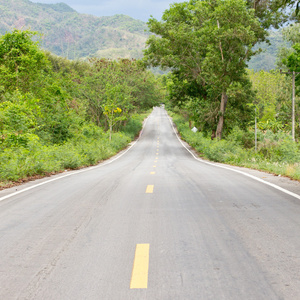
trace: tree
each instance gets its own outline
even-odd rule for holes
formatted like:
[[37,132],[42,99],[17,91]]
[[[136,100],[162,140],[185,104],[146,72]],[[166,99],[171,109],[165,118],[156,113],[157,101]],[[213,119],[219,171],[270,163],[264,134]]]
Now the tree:
[[298,0],[282,0],[279,5],[280,5],[280,7],[290,6],[291,7],[295,7],[295,12],[297,16],[299,15],[300,5],[300,1]]
[[255,15],[259,20],[263,28],[268,29],[271,27],[278,29],[285,23],[289,20],[290,16],[290,12],[287,8],[287,1],[294,2],[296,0],[247,0],[246,3],[248,9],[252,9],[255,11]]
[[122,108],[123,113],[131,114],[133,112],[148,109],[152,107],[161,101],[162,94],[159,90],[160,84],[153,74],[145,68],[144,64],[137,60],[121,59],[116,61],[112,60],[92,58],[90,60],[86,71],[81,78],[73,78],[81,84],[81,96],[85,98],[89,117],[99,126],[103,125],[104,121],[107,129],[107,118],[103,118],[104,106],[103,104],[106,100],[106,96],[107,86],[122,86],[122,91],[124,94],[124,98],[128,99],[127,106]]
[[262,27],[253,9],[248,9],[246,3],[242,0],[232,0],[198,1],[192,0],[187,2],[173,4],[170,9],[165,11],[161,23],[152,17],[148,23],[151,32],[157,35],[151,35],[147,42],[148,47],[145,52],[145,59],[153,66],[161,66],[167,68],[171,68],[173,73],[179,74],[181,78],[190,82],[195,81],[203,90],[201,97],[203,100],[213,102],[219,99],[219,107],[216,118],[217,122],[215,130],[216,137],[220,139],[222,135],[226,108],[228,100],[228,92],[233,85],[245,84],[246,63],[253,54],[252,48],[257,42],[265,39],[266,31]]
[[30,31],[26,31],[14,30],[13,32],[4,34],[6,35],[0,37],[0,85],[3,91],[10,92],[16,89],[16,88],[24,92],[28,92],[30,89],[39,78],[49,67],[49,62],[46,57],[44,52],[38,47],[38,43],[33,41],[32,38],[38,33]]
[[[291,46],[295,45],[296,43],[300,43],[300,23],[294,23],[289,26],[282,29],[282,35],[284,40]],[[288,71],[286,64],[286,58],[290,55],[295,51],[292,47],[281,47],[277,53],[277,57],[276,64],[278,68],[283,69],[286,71]]]
[[[283,61],[290,71],[292,71],[296,72],[297,76],[296,74],[295,83],[298,88],[300,85],[300,43],[297,43],[292,46],[292,47],[294,51]],[[299,87],[296,92],[298,96],[300,94]]]
[[107,119],[108,120],[109,128],[109,139],[111,142],[113,127],[119,122],[127,119],[125,112],[125,108],[128,103],[126,103],[128,99],[123,95],[126,95],[123,90],[125,88],[120,85],[114,86],[109,85],[111,84],[107,84],[105,94],[106,98],[103,104],[103,113]]
[[256,91],[255,104],[258,111],[257,112],[259,119],[259,125],[264,127],[266,129],[271,129],[273,128],[268,128],[268,124],[275,124],[282,129],[290,130],[290,126],[286,125],[290,123],[291,117],[291,103],[290,99],[291,89],[290,79],[288,79],[286,75],[282,74],[278,71],[273,71],[269,72],[261,70],[260,72],[249,71],[250,80],[251,80],[253,87]]

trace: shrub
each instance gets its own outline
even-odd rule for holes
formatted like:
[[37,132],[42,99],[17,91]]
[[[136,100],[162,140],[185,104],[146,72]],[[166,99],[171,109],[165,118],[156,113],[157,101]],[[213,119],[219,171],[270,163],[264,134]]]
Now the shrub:
[[[288,176],[295,179],[300,179],[300,166],[298,162],[300,161],[300,153],[298,144],[293,141],[291,137],[282,131],[275,133],[269,130],[265,132],[258,131],[258,151],[254,152],[254,133],[250,131],[248,132],[242,131],[236,126],[226,138],[220,141],[208,139],[200,132],[192,132],[184,118],[177,115],[173,115],[173,119],[183,139],[187,142],[204,157],[213,161],[238,165],[262,170],[274,173]],[[248,147],[253,144],[252,148]]]

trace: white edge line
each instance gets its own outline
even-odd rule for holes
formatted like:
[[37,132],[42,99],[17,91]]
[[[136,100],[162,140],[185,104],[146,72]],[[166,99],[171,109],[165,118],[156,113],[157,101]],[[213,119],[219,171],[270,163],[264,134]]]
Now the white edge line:
[[275,184],[268,182],[253,175],[248,174],[242,171],[230,168],[230,167],[219,165],[218,164],[206,161],[195,156],[194,153],[189,150],[184,144],[178,135],[175,129],[171,119],[167,113],[168,118],[170,122],[174,132],[177,138],[185,149],[193,156],[193,158],[202,163],[203,163],[217,167],[232,171],[243,175],[253,179],[260,182],[264,184],[272,187],[282,192],[287,194],[300,200],[300,195],[297,194],[283,188]]
[[119,155],[117,154],[115,158],[110,160],[106,162],[100,163],[98,165],[90,167],[86,167],[85,169],[79,170],[72,170],[71,173],[55,178],[42,182],[32,186],[28,187],[16,192],[7,195],[0,198],[0,202],[7,199],[17,195],[35,188],[49,183],[69,176],[75,175],[95,169],[109,164],[115,161],[120,158],[124,155],[138,142],[142,135],[147,122],[151,114],[145,119],[143,127],[142,129],[137,140],[134,141],[124,152]]

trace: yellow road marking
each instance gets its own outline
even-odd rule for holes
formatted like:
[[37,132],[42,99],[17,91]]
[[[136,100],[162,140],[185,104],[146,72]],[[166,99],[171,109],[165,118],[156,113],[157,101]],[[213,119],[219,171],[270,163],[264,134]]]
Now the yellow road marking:
[[136,246],[135,255],[132,272],[131,280],[130,285],[130,289],[142,289],[147,288],[148,284],[148,280],[149,260],[149,249],[150,245],[148,244],[137,244]]
[[155,160],[154,163],[157,163],[157,160]]
[[153,193],[154,185],[148,185],[146,189],[146,193]]
[[154,172],[150,172],[151,175],[154,175],[156,173]]
[[153,165],[154,168],[156,168],[156,165]]
[[158,155],[158,153],[155,154]]
[[157,159],[158,159],[158,157],[154,158]]

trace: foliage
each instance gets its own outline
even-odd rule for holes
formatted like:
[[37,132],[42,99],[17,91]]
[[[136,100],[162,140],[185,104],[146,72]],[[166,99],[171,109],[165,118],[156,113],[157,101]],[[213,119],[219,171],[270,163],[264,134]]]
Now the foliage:
[[287,7],[285,1],[296,1],[294,0],[271,0],[267,1],[261,0],[248,0],[246,1],[248,9],[254,9],[256,17],[257,17],[262,25],[266,29],[273,28],[277,29],[285,23],[291,18],[290,11]]
[[31,38],[38,33],[27,31],[21,31],[15,30],[11,33],[8,33],[0,38],[0,85],[3,91],[11,92],[17,88],[23,92],[27,92],[30,90],[30,86],[34,86],[33,83],[37,81],[39,77],[43,76],[43,72],[47,71],[48,63],[43,52],[38,47],[37,43],[32,41]]
[[300,5],[300,1],[298,0],[281,0],[283,1],[279,2],[281,7],[287,6],[294,7],[295,7],[295,14],[298,15],[299,15]]
[[124,93],[123,87],[120,85],[112,86],[108,83],[105,88],[105,93],[106,99],[103,104],[104,110],[103,108],[103,113],[106,117],[109,125],[109,130],[110,134],[109,138],[111,141],[111,137],[113,129],[113,128],[118,122],[126,120],[127,118],[123,111],[119,106],[124,106],[128,105],[125,97],[126,93]]
[[279,48],[279,50],[277,56],[277,60],[276,62],[277,66],[285,71],[289,71],[286,65],[286,60],[288,56],[292,54],[294,51],[294,49],[290,47],[296,44],[296,43],[300,43],[300,23],[294,23],[287,27],[282,30],[283,38],[286,41],[288,45]]
[[[113,155],[125,147],[130,141],[136,137],[141,128],[144,116],[143,112],[162,100],[163,94],[161,80],[156,78],[151,72],[146,70],[141,62],[133,60],[122,60],[115,61],[92,59],[88,62],[72,61],[43,52],[36,43],[32,42],[33,32],[16,30],[3,36],[0,50],[2,50],[0,69],[8,71],[2,73],[1,81],[0,106],[0,181],[17,180],[38,174],[45,174],[94,164]],[[25,76],[13,81],[15,70],[7,68],[17,62]],[[18,56],[6,54],[23,52]]]
[[259,121],[263,122],[272,121],[276,120],[281,122],[281,127],[283,127],[290,122],[290,113],[287,113],[287,111],[291,111],[291,84],[289,80],[286,75],[282,74],[278,71],[274,71],[268,72],[262,70],[258,72],[249,71],[249,76],[255,90],[256,90],[255,105],[257,109],[257,114]]
[[[61,145],[44,145],[37,139],[32,139],[27,143],[26,147],[5,148],[0,154],[0,181],[15,181],[30,176],[38,174],[44,175],[69,169],[75,169],[84,166],[93,165],[110,157],[125,147],[131,139],[129,135],[122,133],[113,133],[113,143],[107,143],[108,138],[106,134],[98,127],[94,125],[90,125],[88,131],[86,126],[80,134],[81,138],[77,137]],[[132,132],[134,136],[138,132]],[[89,132],[87,137],[87,132]]]
[[173,119],[182,138],[187,142],[205,159],[235,165],[257,169],[288,176],[294,179],[300,179],[300,167],[299,163],[300,157],[300,150],[298,145],[293,141],[291,137],[284,132],[280,131],[276,133],[269,131],[263,132],[259,130],[258,137],[258,151],[254,152],[254,132],[242,130],[236,126],[227,138],[220,141],[210,139],[205,137],[202,132],[192,132],[186,120],[181,116],[173,114]]
[[292,44],[299,43],[300,41],[300,23],[294,23],[289,26],[284,28],[283,28],[282,32],[285,40],[290,42]]
[[295,43],[292,47],[294,51],[295,52],[290,53],[288,57],[287,58],[283,60],[283,62],[291,72],[296,72],[296,74],[295,83],[297,87],[296,92],[297,95],[300,95],[300,52],[300,43]]
[[[245,74],[246,61],[254,54],[252,50],[253,45],[264,40],[266,32],[257,19],[254,10],[248,9],[244,1],[236,0],[228,1],[192,1],[173,4],[170,9],[165,11],[161,23],[153,18],[149,20],[148,24],[151,32],[157,34],[151,36],[147,42],[148,48],[145,52],[147,62],[153,66],[160,66],[172,69],[174,84],[169,87],[177,89],[180,81],[180,92],[185,95],[184,99],[201,104],[200,111],[205,107],[209,118],[208,126],[214,127],[215,135],[220,139],[223,131],[226,107],[233,108],[233,102],[230,103],[229,94],[238,89],[240,93],[249,83]],[[175,95],[176,91],[171,91],[170,95]]]

